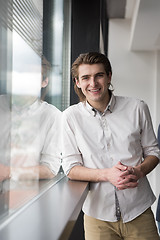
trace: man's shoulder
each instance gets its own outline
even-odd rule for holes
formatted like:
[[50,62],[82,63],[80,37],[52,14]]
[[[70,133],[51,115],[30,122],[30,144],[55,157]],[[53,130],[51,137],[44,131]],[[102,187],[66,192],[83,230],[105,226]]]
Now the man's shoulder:
[[46,116],[49,116],[50,118],[54,118],[59,116],[60,117],[62,113],[58,108],[51,104],[46,102],[47,101],[40,101],[41,108],[41,112]]
[[122,104],[122,103],[125,104],[130,104],[134,106],[135,104],[135,106],[146,105],[146,103],[142,100],[137,98],[126,96],[115,96],[116,100],[116,102]]
[[63,111],[64,116],[65,115],[74,114],[81,113],[83,111],[84,107],[84,103],[81,102],[70,106]]
[[56,113],[61,112],[59,109],[52,104],[49,103],[45,101],[40,101],[41,105],[44,109],[49,110],[54,112],[58,112]]
[[142,100],[134,97],[126,96],[122,96],[116,95],[116,97],[115,95],[116,99],[123,101],[132,102],[141,102]]

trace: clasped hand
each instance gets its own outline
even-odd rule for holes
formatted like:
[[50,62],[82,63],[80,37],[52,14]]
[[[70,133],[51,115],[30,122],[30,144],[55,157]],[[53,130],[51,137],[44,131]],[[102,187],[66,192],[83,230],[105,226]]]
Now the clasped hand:
[[139,169],[135,167],[126,166],[124,165],[120,162],[119,161],[116,165],[111,168],[110,167],[108,178],[109,182],[111,182],[117,189],[121,190],[129,188],[133,188],[137,187],[139,178],[141,178],[142,175]]

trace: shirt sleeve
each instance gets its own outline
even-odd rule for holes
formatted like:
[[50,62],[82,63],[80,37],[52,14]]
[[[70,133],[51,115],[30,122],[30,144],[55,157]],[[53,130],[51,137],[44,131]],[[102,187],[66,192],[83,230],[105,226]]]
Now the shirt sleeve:
[[60,140],[61,122],[61,114],[62,114],[57,108],[57,111],[54,117],[54,118],[50,116],[52,120],[50,121],[51,123],[50,128],[49,126],[48,131],[46,137],[44,146],[42,151],[41,156],[40,164],[48,166],[49,168],[53,173],[55,175],[57,174],[60,168],[61,164],[61,149]]
[[83,165],[82,155],[81,154],[78,148],[73,125],[74,125],[73,121],[69,118],[65,112],[63,112],[62,117],[62,129],[61,133],[62,149],[62,167],[66,175],[68,175],[68,174],[73,167],[79,165]]
[[140,103],[140,117],[141,135],[141,142],[143,150],[143,154],[144,158],[150,155],[156,156],[156,157],[160,159],[160,151],[158,147],[158,142],[154,132],[152,122],[151,117],[147,104],[142,101]]

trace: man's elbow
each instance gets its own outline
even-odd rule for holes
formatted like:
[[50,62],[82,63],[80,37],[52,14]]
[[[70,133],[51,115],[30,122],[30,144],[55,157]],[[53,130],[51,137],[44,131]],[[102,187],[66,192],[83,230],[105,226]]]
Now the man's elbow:
[[70,171],[67,176],[69,180],[75,180],[74,177],[74,175],[70,172],[72,171]]
[[[77,168],[80,168],[78,167],[80,166],[76,166],[72,167],[67,175],[67,177],[71,180],[77,180],[78,172],[77,173]],[[79,170],[80,169],[78,169],[78,170]]]

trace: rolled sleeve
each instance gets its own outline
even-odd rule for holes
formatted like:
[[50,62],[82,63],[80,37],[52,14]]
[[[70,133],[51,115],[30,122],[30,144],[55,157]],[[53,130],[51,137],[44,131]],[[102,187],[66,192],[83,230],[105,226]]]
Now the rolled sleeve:
[[55,157],[45,154],[44,156],[42,153],[40,164],[43,165],[47,166],[51,171],[54,175],[58,175],[57,174],[59,170],[61,165],[61,161],[60,158],[55,156]]
[[141,123],[141,143],[143,148],[143,152],[144,158],[150,155],[156,156],[160,161],[160,151],[158,146],[158,142],[154,132],[151,118],[149,110],[147,104],[142,101],[141,101],[140,105]]
[[80,155],[76,155],[72,156],[69,156],[63,159],[62,162],[62,167],[64,171],[65,174],[68,175],[71,169],[76,166],[82,166],[83,164],[82,159]]
[[71,169],[75,166],[79,165],[83,165],[83,161],[82,156],[78,148],[77,143],[74,132],[74,124],[73,122],[64,112],[62,118],[62,129],[61,133],[62,149],[62,167],[64,171],[65,174],[68,175]]
[[40,164],[48,166],[51,171],[56,175],[58,172],[60,168],[61,164],[61,144],[60,140],[61,124],[61,112],[59,111],[57,111],[55,115],[54,119],[52,119],[52,125],[49,127],[48,132],[46,136],[45,143],[43,147],[43,149],[41,153],[41,157]]

